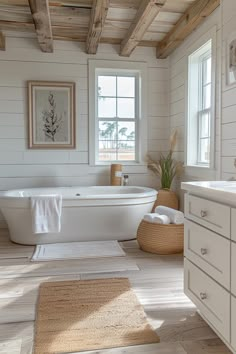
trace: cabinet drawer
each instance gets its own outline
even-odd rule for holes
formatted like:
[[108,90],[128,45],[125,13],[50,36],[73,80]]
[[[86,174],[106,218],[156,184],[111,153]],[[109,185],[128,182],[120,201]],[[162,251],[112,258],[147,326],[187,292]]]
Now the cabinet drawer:
[[232,295],[231,298],[231,345],[236,352],[236,297],[235,299]]
[[203,315],[222,336],[229,342],[230,338],[230,294],[218,284],[198,268],[185,258],[184,269],[184,287],[186,295],[193,301]]
[[218,233],[230,238],[230,207],[225,205],[224,205],[198,197],[190,195],[186,195],[185,200],[185,213],[187,218],[192,220]]
[[236,243],[232,242],[231,245],[231,291],[236,298]]
[[230,241],[221,236],[214,233],[205,228],[190,221],[185,220],[184,245],[184,252],[186,257],[207,273],[222,285],[229,289],[230,289]]

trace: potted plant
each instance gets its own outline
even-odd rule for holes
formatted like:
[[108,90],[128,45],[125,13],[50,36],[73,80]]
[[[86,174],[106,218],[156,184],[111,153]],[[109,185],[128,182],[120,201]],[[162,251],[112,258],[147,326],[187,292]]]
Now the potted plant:
[[181,175],[183,171],[183,163],[175,160],[173,157],[174,148],[175,148],[177,140],[177,131],[176,129],[172,135],[171,134],[170,141],[170,148],[169,152],[165,155],[161,153],[160,157],[156,162],[148,156],[148,162],[147,167],[151,170],[160,178],[161,188],[158,192],[157,200],[154,205],[153,210],[158,205],[164,205],[178,210],[178,198],[175,192],[171,190],[172,183],[175,177]]

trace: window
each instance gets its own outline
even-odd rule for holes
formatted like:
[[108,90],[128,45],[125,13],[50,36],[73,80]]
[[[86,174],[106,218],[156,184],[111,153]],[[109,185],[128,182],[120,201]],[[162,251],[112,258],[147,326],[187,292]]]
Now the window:
[[214,138],[213,134],[214,118],[214,93],[213,76],[214,72],[212,62],[212,40],[210,39],[198,49],[188,56],[188,108],[187,131],[187,165],[207,167],[212,167],[213,162],[212,154],[213,156],[213,142]]
[[98,156],[98,161],[136,161],[135,146],[135,139],[137,134],[139,113],[138,98],[138,77],[134,75],[126,76],[123,74],[118,75],[101,73],[98,72],[96,77],[97,83],[97,115],[99,130],[99,136],[98,140],[99,145]]
[[102,68],[100,61],[90,60],[89,71],[90,79],[89,84],[93,87],[89,87],[90,97],[90,162],[97,164],[104,164],[112,162],[133,163],[139,163],[142,159],[142,146],[141,131],[145,136],[145,131],[143,123],[144,117],[143,103],[144,79],[143,70],[138,69],[134,69],[135,64],[119,63],[118,68],[115,68],[115,63],[103,61]]
[[200,73],[199,82],[199,88],[200,92],[199,97],[199,111],[197,112],[198,138],[197,146],[198,144],[197,161],[198,164],[209,164],[210,160],[210,126],[211,104],[211,50],[202,55],[199,59],[199,75]]

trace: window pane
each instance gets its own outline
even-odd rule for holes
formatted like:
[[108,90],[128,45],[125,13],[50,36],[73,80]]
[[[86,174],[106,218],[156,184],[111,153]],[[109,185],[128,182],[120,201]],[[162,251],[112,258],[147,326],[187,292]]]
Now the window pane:
[[208,163],[210,158],[210,140],[209,138],[205,138],[200,140],[200,161],[198,162],[204,163]]
[[133,122],[119,122],[118,125],[118,159],[121,160],[127,160],[131,161],[131,160],[135,161],[135,123]]
[[116,77],[114,76],[98,76],[98,96],[116,96]]
[[116,160],[117,158],[117,141],[115,140],[109,140],[109,138],[105,139],[99,139],[99,160],[101,161]]
[[135,159],[135,142],[133,141],[129,141],[125,140],[127,141],[119,141],[118,152],[118,159],[121,160],[130,161],[134,161]]
[[135,78],[133,77],[117,77],[117,96],[120,97],[134,97],[135,95]]
[[200,120],[200,138],[207,137],[209,137],[209,117],[210,117],[209,113],[205,113],[201,115]]
[[116,161],[117,159],[117,155],[115,151],[115,153],[113,152],[107,151],[109,150],[105,151],[106,150],[100,151],[99,149],[99,155],[98,157],[99,161]]
[[116,100],[115,98],[99,97],[98,98],[98,117],[101,118],[112,118],[116,117]]
[[121,140],[135,140],[135,123],[133,122],[129,122],[125,121],[127,122],[118,122],[118,139]]
[[131,98],[118,98],[117,101],[117,116],[120,118],[134,118],[135,116],[135,99]]
[[101,152],[101,153],[105,151],[106,152],[116,152],[117,144],[118,143],[114,140],[99,140],[99,152]]
[[211,84],[209,84],[203,87],[203,109],[207,109],[211,107]]
[[211,81],[211,58],[208,58],[206,62],[206,83],[210,83]]
[[211,59],[210,56],[208,59],[204,58],[202,62],[203,76],[203,84],[206,84],[211,82]]
[[135,122],[126,122],[104,121],[99,121],[99,161],[107,161],[111,160],[113,161],[124,160],[135,161]]
[[113,121],[99,121],[99,140],[116,140],[117,136],[117,123]]
[[133,151],[131,151],[127,153],[121,152],[123,153],[118,153],[118,160],[121,161],[135,161],[135,152]]

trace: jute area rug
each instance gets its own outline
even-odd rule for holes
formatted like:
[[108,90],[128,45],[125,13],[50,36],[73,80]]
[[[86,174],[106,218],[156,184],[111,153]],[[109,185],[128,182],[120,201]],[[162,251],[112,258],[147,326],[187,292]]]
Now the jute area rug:
[[83,281],[67,281],[43,283],[40,287],[39,298],[37,310],[34,354],[66,353],[126,346],[159,342],[159,337],[148,323],[144,311],[131,287],[128,278],[113,278],[111,279],[85,280]]

